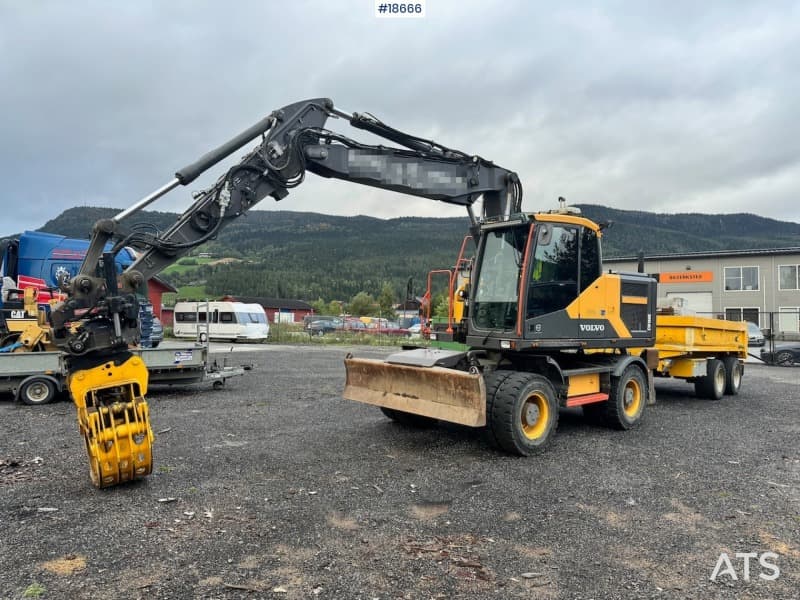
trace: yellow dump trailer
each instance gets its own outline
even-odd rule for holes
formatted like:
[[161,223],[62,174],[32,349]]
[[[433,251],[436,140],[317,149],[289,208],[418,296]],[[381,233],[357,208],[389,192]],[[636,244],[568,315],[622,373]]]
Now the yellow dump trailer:
[[657,353],[658,360],[652,371],[655,377],[671,377],[684,379],[694,384],[697,396],[718,400],[725,394],[734,395],[739,391],[744,370],[743,363],[748,353],[748,337],[745,323],[685,315],[658,314],[656,318],[656,340],[653,348]]

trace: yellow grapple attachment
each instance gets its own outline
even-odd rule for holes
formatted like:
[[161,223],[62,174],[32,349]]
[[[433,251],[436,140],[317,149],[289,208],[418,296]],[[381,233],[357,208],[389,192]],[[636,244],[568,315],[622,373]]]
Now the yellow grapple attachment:
[[486,395],[484,382],[481,375],[435,366],[417,366],[391,363],[379,360],[347,358],[345,362],[346,372],[346,383],[343,398],[474,427],[480,427],[486,425]]
[[89,461],[90,476],[94,485],[99,488],[109,487],[124,482],[145,477],[152,472],[152,455],[151,446],[154,438],[149,422],[149,409],[144,397],[147,391],[148,373],[146,366],[139,356],[131,356],[118,365],[113,361],[72,373],[68,382],[70,393],[77,408],[79,429],[84,438]]

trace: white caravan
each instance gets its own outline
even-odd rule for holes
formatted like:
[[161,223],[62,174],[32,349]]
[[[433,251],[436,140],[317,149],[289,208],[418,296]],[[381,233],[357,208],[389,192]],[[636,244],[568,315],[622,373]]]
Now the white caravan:
[[269,333],[269,326],[265,311],[260,304],[248,304],[237,302],[209,301],[207,302],[177,302],[174,309],[173,335],[177,338],[189,338],[205,342],[209,340],[244,341],[256,342],[267,340]]

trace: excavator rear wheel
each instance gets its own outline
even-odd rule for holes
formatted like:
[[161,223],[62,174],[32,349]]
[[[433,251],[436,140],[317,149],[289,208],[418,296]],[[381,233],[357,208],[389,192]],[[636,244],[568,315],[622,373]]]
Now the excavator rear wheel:
[[[557,429],[559,413],[556,393],[550,381],[541,375],[523,372],[511,372],[508,376],[499,383],[491,404],[491,411],[487,405],[487,427],[491,429],[496,444],[503,450],[510,453],[527,456],[540,451],[549,443]],[[489,388],[487,384],[487,398]]]

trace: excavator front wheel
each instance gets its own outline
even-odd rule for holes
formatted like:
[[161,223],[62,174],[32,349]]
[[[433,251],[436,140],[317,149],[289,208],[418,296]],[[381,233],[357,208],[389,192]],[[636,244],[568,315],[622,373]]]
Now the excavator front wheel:
[[503,378],[491,400],[491,407],[487,406],[487,425],[492,431],[494,440],[500,448],[510,453],[527,456],[543,449],[555,434],[558,422],[558,404],[555,391],[550,381],[540,375],[522,372],[513,372],[507,375],[502,371],[498,376]]
[[633,365],[629,365],[620,376],[612,379],[611,388],[608,400],[597,406],[605,406],[605,420],[608,425],[617,429],[627,430],[637,425],[641,420],[647,400],[647,385],[645,376],[641,369]]

